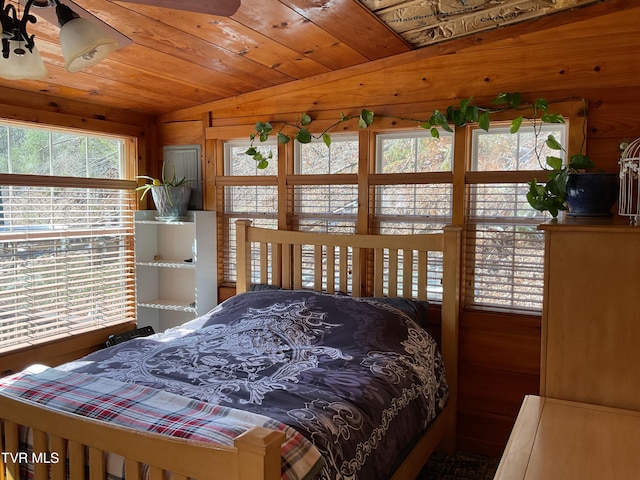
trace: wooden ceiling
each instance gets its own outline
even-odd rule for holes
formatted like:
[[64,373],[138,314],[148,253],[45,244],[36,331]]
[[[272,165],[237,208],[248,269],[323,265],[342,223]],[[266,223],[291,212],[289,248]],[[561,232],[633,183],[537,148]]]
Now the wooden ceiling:
[[77,4],[129,38],[131,43],[110,55],[104,62],[77,73],[69,73],[64,69],[56,25],[42,19],[29,27],[50,74],[42,80],[0,80],[0,86],[27,92],[40,93],[153,115],[158,115],[329,72],[426,47],[431,44],[601,1],[589,0],[361,0],[243,0],[238,11],[229,18],[115,1],[97,0],[74,0]]

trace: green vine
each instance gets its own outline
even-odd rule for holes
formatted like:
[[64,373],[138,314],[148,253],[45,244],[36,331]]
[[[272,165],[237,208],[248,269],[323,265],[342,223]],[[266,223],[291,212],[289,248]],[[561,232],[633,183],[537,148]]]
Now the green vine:
[[[492,115],[509,110],[534,112],[530,118],[520,114],[511,121],[509,129],[512,134],[517,133],[526,119],[532,123],[536,141],[534,153],[541,168],[548,171],[548,178],[541,184],[536,178],[530,182],[527,200],[534,209],[541,211],[548,211],[555,218],[561,210],[566,210],[566,182],[569,173],[592,168],[594,164],[590,158],[583,154],[586,138],[586,132],[583,127],[583,138],[579,154],[572,155],[567,164],[563,165],[559,152],[567,152],[552,134],[546,136],[545,145],[557,154],[546,156],[543,162],[537,139],[541,136],[543,124],[564,124],[565,120],[561,114],[550,112],[547,100],[539,98],[532,102],[525,102],[519,92],[511,93],[501,93],[494,98],[489,106],[476,105],[471,97],[462,99],[458,104],[449,106],[444,112],[435,109],[427,120],[386,116],[390,118],[413,121],[420,127],[430,131],[432,137],[439,138],[441,129],[448,132],[454,132],[452,126],[462,127],[469,123],[477,123],[482,130],[489,131]],[[285,144],[290,142],[292,138],[303,144],[309,143],[314,139],[322,139],[328,148],[331,144],[331,131],[342,123],[358,117],[359,128],[367,128],[374,122],[374,112],[363,108],[359,116],[347,116],[341,113],[339,119],[319,134],[313,135],[308,127],[312,122],[312,117],[305,113],[294,123],[283,121],[276,133],[278,143]],[[270,122],[256,122],[255,131],[250,134],[250,147],[244,152],[258,162],[257,168],[265,169],[274,155],[270,150],[265,156],[255,146],[256,139],[263,143],[268,140],[275,129]],[[297,132],[291,136],[282,132],[288,126]]]
[[[276,131],[278,143],[282,144],[286,144],[291,141],[291,137],[282,132],[285,127],[292,127],[297,130],[294,137],[299,143],[306,144],[310,143],[315,139],[322,139],[326,146],[330,148],[331,142],[331,136],[329,132],[342,123],[358,118],[358,125],[362,128],[367,128],[373,123],[374,117],[374,112],[363,108],[359,116],[347,116],[341,113],[340,119],[326,128],[322,133],[314,135],[306,127],[312,123],[312,118],[306,113],[302,114],[296,123],[292,123],[284,121],[280,123],[280,128]],[[264,169],[268,167],[268,163],[273,157],[273,153],[271,150],[265,157],[254,145],[256,138],[261,142],[266,142],[273,131],[273,125],[269,122],[263,122],[261,121],[256,123],[255,132],[250,134],[250,147],[244,152],[258,162],[257,169]]]

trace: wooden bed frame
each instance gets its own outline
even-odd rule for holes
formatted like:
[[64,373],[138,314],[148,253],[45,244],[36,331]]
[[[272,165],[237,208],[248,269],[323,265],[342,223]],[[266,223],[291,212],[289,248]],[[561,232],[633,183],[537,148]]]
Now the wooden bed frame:
[[[328,280],[326,290],[333,294],[335,281],[345,291],[350,275],[352,295],[359,296],[365,293],[365,279],[373,279],[373,288],[369,295],[383,296],[383,255],[390,259],[387,275],[388,296],[411,296],[414,281],[417,277],[418,299],[426,300],[427,251],[443,251],[443,293],[441,327],[441,344],[450,392],[450,399],[445,409],[409,454],[393,476],[393,480],[407,480],[415,478],[431,453],[439,445],[448,450],[453,450],[456,430],[458,338],[460,227],[446,227],[443,232],[419,235],[342,235],[281,231],[251,227],[249,221],[237,221],[237,293],[249,290],[252,277],[251,251],[254,244],[260,249],[262,262],[257,271],[261,283],[272,283],[285,288],[302,288],[303,245],[312,249],[314,265],[320,266],[313,273],[314,288],[321,289],[323,273]],[[56,411],[33,403],[0,396],[0,415],[4,431],[0,436],[0,479],[19,479],[19,465],[7,454],[20,452],[18,440],[18,424],[33,429],[34,452],[43,454],[43,460],[54,451],[59,458],[69,457],[69,472],[64,461],[47,464],[46,460],[35,464],[35,479],[71,480],[84,479],[85,465],[84,445],[88,448],[90,478],[104,480],[105,467],[102,452],[111,452],[126,458],[126,478],[141,479],[143,464],[150,465],[149,476],[151,480],[163,478],[164,471],[173,472],[173,479],[276,480],[280,478],[280,447],[283,440],[283,433],[257,427],[236,438],[234,447],[216,446],[139,431]],[[419,274],[413,275],[413,262],[405,261],[399,270],[396,265],[399,255],[408,260],[417,255]],[[399,294],[398,285],[404,290]]]

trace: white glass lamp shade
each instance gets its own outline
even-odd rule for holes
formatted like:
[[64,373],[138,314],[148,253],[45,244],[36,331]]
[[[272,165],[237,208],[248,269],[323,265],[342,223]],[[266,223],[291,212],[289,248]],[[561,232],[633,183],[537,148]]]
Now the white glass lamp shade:
[[66,69],[70,72],[77,72],[87,67],[97,64],[107,57],[110,53],[118,49],[118,43],[92,22],[83,18],[74,18],[63,25],[60,30],[60,42],[65,62]]
[[[21,46],[18,41],[10,41],[10,53],[9,58],[4,58],[0,55],[0,77],[11,80],[30,79],[41,79],[47,76],[48,72],[35,44],[31,53],[24,45],[23,41]],[[26,51],[23,55],[18,55],[13,52],[19,45]]]

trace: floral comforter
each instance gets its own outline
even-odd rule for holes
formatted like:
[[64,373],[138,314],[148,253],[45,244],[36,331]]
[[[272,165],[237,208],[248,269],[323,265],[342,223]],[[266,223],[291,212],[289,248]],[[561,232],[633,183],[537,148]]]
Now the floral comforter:
[[229,299],[204,316],[163,334],[132,340],[97,352],[56,369],[94,375],[153,388],[208,403],[257,413],[293,427],[314,444],[324,459],[319,479],[388,479],[397,465],[398,455],[407,450],[445,406],[448,396],[442,360],[434,341],[405,310],[379,300],[305,291],[266,290],[241,294]]

